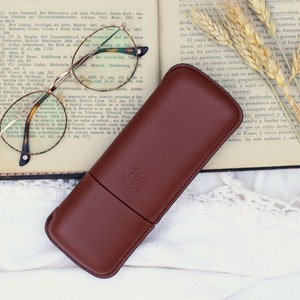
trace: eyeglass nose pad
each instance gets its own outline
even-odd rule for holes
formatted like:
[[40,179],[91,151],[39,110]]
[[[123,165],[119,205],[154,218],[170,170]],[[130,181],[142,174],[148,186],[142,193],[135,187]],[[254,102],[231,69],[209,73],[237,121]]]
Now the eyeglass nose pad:
[[91,80],[88,79],[88,78],[81,75],[77,77],[75,77],[77,76],[73,77],[74,82],[77,84],[88,86],[92,84]]
[[121,28],[124,30],[126,30],[127,24],[127,22],[125,21],[123,21],[120,27]]
[[57,98],[63,106],[65,109],[67,106],[67,104],[64,99],[63,95],[59,94],[56,95]]

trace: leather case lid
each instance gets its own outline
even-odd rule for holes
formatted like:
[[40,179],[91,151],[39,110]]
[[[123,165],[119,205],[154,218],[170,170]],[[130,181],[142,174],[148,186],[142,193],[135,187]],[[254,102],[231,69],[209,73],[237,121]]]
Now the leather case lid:
[[88,174],[87,174],[75,188],[74,190],[50,216],[47,221],[46,230],[49,238],[65,253],[80,266],[96,276],[103,277],[108,277],[113,275],[122,265],[127,258],[154,226],[139,216],[108,192]]
[[90,171],[93,176],[119,199],[152,223],[157,223],[164,213],[193,178],[242,121],[242,113],[240,108],[231,96],[223,89],[208,77],[197,69],[187,65],[177,65],[170,70],[148,100]]

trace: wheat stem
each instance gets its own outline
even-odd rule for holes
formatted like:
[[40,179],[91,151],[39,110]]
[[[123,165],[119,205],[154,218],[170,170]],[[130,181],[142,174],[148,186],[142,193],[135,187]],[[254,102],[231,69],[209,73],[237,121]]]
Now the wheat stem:
[[264,78],[261,76],[260,76],[264,82],[265,82],[272,92],[281,108],[282,109],[287,120],[289,124],[299,143],[300,143],[300,135],[297,129],[291,119],[291,118],[295,119],[295,117],[289,110],[284,103],[280,98],[277,92],[271,82],[268,78]]

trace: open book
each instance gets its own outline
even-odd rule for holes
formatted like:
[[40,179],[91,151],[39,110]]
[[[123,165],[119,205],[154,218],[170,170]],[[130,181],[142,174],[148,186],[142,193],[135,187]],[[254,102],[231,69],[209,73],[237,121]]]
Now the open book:
[[[148,0],[143,2],[134,0],[101,2],[90,0],[81,1],[55,0],[48,2],[35,0],[25,1],[18,0],[4,2],[1,7],[0,16],[1,37],[0,54],[0,118],[14,100],[31,91],[47,89],[56,76],[68,70],[74,52],[79,44],[86,36],[102,26],[111,25],[119,25],[125,22],[137,45],[149,47],[148,53],[141,58],[133,78],[119,90],[107,92],[96,92],[86,89],[70,79],[63,83],[55,92],[65,102],[68,119],[66,134],[58,145],[46,153],[32,156],[30,162],[22,167],[18,166],[20,153],[13,150],[0,139],[0,176],[56,175],[61,174],[72,176],[83,174],[89,169],[150,95],[168,69],[172,66],[181,62],[193,64],[218,82],[238,101],[244,112],[244,121],[241,126],[208,163],[204,169],[209,170],[236,169],[293,166],[300,165],[300,145],[295,138],[279,106],[271,93],[254,73],[247,68],[233,52],[210,41],[188,21],[181,11],[183,7],[179,0]],[[300,33],[300,18],[298,1],[289,0],[281,4],[281,1],[271,1],[272,11],[278,23],[280,34],[287,52],[291,53],[296,49]]]

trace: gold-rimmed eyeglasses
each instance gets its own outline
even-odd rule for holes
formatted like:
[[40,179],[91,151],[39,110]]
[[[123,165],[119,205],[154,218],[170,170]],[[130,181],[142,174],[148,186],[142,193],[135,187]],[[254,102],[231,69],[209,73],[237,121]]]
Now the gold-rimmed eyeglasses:
[[35,91],[25,95],[14,102],[5,112],[0,122],[0,133],[1,137],[8,146],[20,153],[19,166],[25,166],[30,160],[31,155],[44,153],[52,149],[60,142],[66,132],[67,124],[67,113],[63,102],[53,93],[63,81],[72,75],[81,84],[89,89],[102,92],[114,90],[119,88],[129,81],[133,76],[138,65],[138,59],[148,51],[148,47],[138,47],[126,29],[125,23],[120,26],[109,26],[98,29],[84,39],[75,52],[68,70],[55,78],[48,90]]

